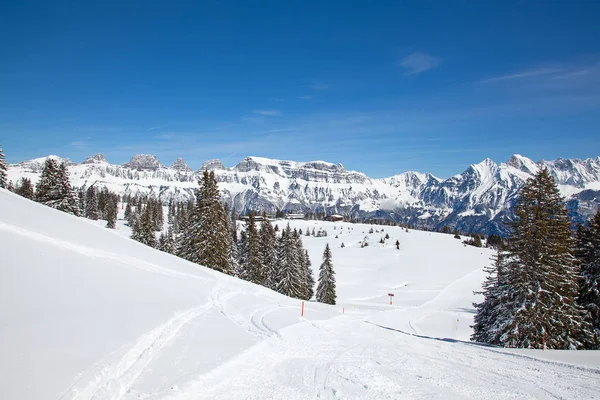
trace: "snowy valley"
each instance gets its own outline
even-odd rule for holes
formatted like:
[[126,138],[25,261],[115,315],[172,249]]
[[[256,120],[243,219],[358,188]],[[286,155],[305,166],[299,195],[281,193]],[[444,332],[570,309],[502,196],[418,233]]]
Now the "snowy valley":
[[[506,163],[497,164],[489,159],[470,166],[461,174],[443,180],[427,173],[407,172],[387,178],[373,179],[360,172],[348,171],[341,165],[322,161],[302,162],[276,160],[259,157],[247,157],[232,168],[227,168],[218,160],[208,161],[195,172],[180,158],[169,167],[163,166],[155,155],[137,155],[123,165],[111,165],[100,153],[78,164],[56,156],[50,156],[68,164],[72,183],[75,188],[105,187],[118,194],[147,194],[160,198],[163,202],[192,199],[203,170],[211,170],[215,172],[225,202],[239,214],[251,210],[275,213],[278,209],[293,213],[316,212],[335,213],[358,219],[390,219],[403,224],[436,229],[446,226],[465,232],[507,234],[505,222],[511,219],[515,197],[524,182],[541,168],[547,167],[559,185],[573,220],[580,223],[593,215],[600,205],[600,157],[583,160],[562,159],[537,162],[516,154]],[[45,157],[8,166],[8,178],[15,182],[24,177],[30,178],[34,184],[38,179]]]
[[[600,355],[593,351],[548,351],[501,349],[469,342],[474,311],[471,303],[481,300],[472,293],[480,288],[492,250],[464,245],[451,235],[390,227],[322,221],[289,221],[297,229],[326,229],[328,237],[302,237],[316,275],[326,242],[331,246],[337,281],[337,306],[308,302],[301,317],[302,302],[189,262],[132,241],[121,210],[116,230],[104,228],[104,221],[92,221],[62,213],[0,189],[0,250],[3,255],[0,271],[0,354],[0,398],[7,399],[257,399],[356,398],[367,399],[428,398],[462,399],[553,398],[588,399],[597,397],[600,384]],[[391,237],[386,243],[378,243],[386,233]],[[366,236],[370,246],[360,247]],[[287,220],[273,221],[283,227]],[[395,294],[390,305],[388,293]]]

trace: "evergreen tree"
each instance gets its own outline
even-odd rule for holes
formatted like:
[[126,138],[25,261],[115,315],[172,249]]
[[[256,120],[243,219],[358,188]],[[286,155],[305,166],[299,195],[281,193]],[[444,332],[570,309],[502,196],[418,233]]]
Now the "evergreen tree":
[[586,314],[585,319],[591,325],[591,329],[594,337],[586,347],[589,349],[600,349],[600,209],[595,216],[590,222],[589,227],[584,227],[580,226],[577,232],[577,248],[575,253],[579,265],[581,269],[581,277],[577,302],[585,310]]
[[264,285],[264,278],[263,267],[260,260],[260,248],[259,237],[255,222],[254,213],[250,212],[248,220],[246,225],[247,255],[245,270],[247,271],[249,281],[254,283]]
[[65,163],[61,163],[58,168],[60,200],[57,204],[55,208],[64,212],[79,216],[79,211],[78,199],[75,191],[71,185],[68,171]]
[[30,179],[28,178],[22,178],[17,185],[15,189],[15,193],[25,198],[32,200],[34,197],[34,188],[32,183]]
[[198,193],[196,206],[190,217],[184,234],[182,254],[188,260],[228,274],[234,273],[231,263],[231,243],[227,218],[223,206],[220,201],[219,191],[215,177],[214,172],[205,171],[200,186]]
[[335,305],[336,303],[336,296],[335,273],[333,268],[331,252],[328,244],[327,243],[323,255],[323,262],[320,267],[319,281],[316,293],[316,298],[318,302]]
[[45,161],[41,176],[36,189],[35,197],[36,201],[48,206],[71,214],[78,215],[79,213],[78,201],[74,191],[71,186],[69,180],[69,176],[65,163],[58,165],[55,160],[49,158]]
[[314,295],[314,291],[315,281],[312,269],[312,266],[309,255],[307,250],[304,250],[304,263],[303,265],[306,276],[306,300],[310,300]]
[[[512,224],[512,232],[508,241],[505,275],[502,279],[495,298],[499,299],[497,309],[488,312],[498,315],[492,328],[486,328],[489,332],[476,331],[475,338],[497,337],[498,344],[507,347],[566,349],[581,348],[588,342],[591,335],[587,324],[583,319],[583,310],[576,304],[578,271],[573,258],[574,243],[570,229],[570,222],[557,186],[547,170],[543,169],[527,182],[521,190],[514,209],[516,219]],[[482,315],[479,319],[484,320],[486,315]]]
[[507,323],[510,316],[506,308],[507,302],[506,296],[509,291],[506,278],[506,269],[508,254],[498,250],[497,254],[492,258],[493,264],[483,270],[487,273],[487,277],[482,286],[483,290],[474,294],[481,294],[485,297],[483,302],[473,304],[477,312],[474,318],[473,333],[470,340],[496,345],[501,345],[499,335],[500,333],[499,326]]
[[156,247],[156,237],[154,231],[153,221],[152,216],[152,209],[150,206],[146,205],[145,209],[142,215],[140,222],[140,232],[141,236],[140,241],[148,246],[152,247]]
[[116,227],[116,223],[118,212],[118,206],[116,202],[107,202],[106,208],[107,208],[105,213],[107,218],[107,223],[106,227],[111,229],[115,229]]
[[276,234],[272,225],[268,219],[265,217],[261,223],[260,236],[260,260],[265,277],[264,282],[265,286],[276,291],[277,283],[277,239]]
[[0,146],[0,188],[6,188],[8,187],[7,176],[7,168],[8,168],[2,148],[1,143]]
[[288,296],[301,299],[306,295],[305,290],[305,276],[302,275],[301,270],[298,265],[299,263],[295,246],[295,241],[289,223],[282,232],[278,245],[278,249],[277,270],[278,274],[277,283],[277,291]]
[[94,186],[90,186],[86,191],[85,198],[86,198],[85,205],[85,217],[92,220],[99,220],[98,201],[98,197],[97,192]]
[[129,220],[129,216],[131,215],[132,211],[131,202],[128,202],[125,208],[124,212],[124,216],[125,220]]

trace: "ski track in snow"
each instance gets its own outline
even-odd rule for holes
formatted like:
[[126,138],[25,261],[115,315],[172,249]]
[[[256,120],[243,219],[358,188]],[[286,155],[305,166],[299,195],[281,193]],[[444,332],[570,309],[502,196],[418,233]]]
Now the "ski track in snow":
[[179,313],[164,324],[145,334],[127,349],[119,351],[96,364],[91,370],[87,371],[61,396],[56,400],[81,400],[85,399],[102,400],[119,400],[123,398],[134,384],[136,380],[145,370],[150,363],[173,339],[183,326],[212,308],[214,304],[210,302]]

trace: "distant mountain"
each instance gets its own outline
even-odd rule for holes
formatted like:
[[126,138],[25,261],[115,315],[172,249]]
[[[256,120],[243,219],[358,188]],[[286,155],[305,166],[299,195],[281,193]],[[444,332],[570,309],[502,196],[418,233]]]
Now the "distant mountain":
[[[512,218],[512,208],[517,194],[524,182],[541,168],[547,167],[556,180],[572,217],[577,222],[587,220],[600,206],[600,157],[585,160],[567,159],[535,162],[520,155],[513,155],[507,163],[497,164],[489,159],[470,166],[462,173],[447,179],[440,179],[430,174],[415,172],[407,172],[384,179],[373,179],[360,172],[348,171],[341,165],[322,161],[300,162],[269,159],[260,157],[247,157],[232,168],[225,167],[220,160],[206,161],[198,171],[192,171],[182,159],[177,159],[170,168],[162,165],[156,156],[142,154],[133,156],[129,162],[122,165],[112,165],[100,153],[78,164],[56,156],[48,156],[68,163],[73,185],[79,189],[91,186],[104,187],[122,194],[145,194],[158,197],[163,201],[192,199],[203,170],[213,170],[221,187],[223,200],[239,213],[254,210],[274,212],[278,209],[290,212],[316,212],[337,213],[356,218],[383,218],[430,228],[446,226],[468,232],[494,233],[507,234],[506,222]],[[14,181],[27,176],[36,183],[45,158],[38,158],[9,166],[8,178]]]

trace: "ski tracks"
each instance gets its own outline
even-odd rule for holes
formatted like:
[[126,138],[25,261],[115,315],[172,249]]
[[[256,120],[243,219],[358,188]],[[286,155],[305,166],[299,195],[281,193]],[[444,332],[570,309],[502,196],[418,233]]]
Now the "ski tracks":
[[162,325],[143,335],[127,349],[119,351],[96,364],[89,370],[83,373],[78,380],[61,395],[57,400],[81,400],[85,399],[104,400],[118,400],[124,397],[153,359],[172,341],[183,326],[204,313],[213,307],[214,303],[210,302],[179,313]]

